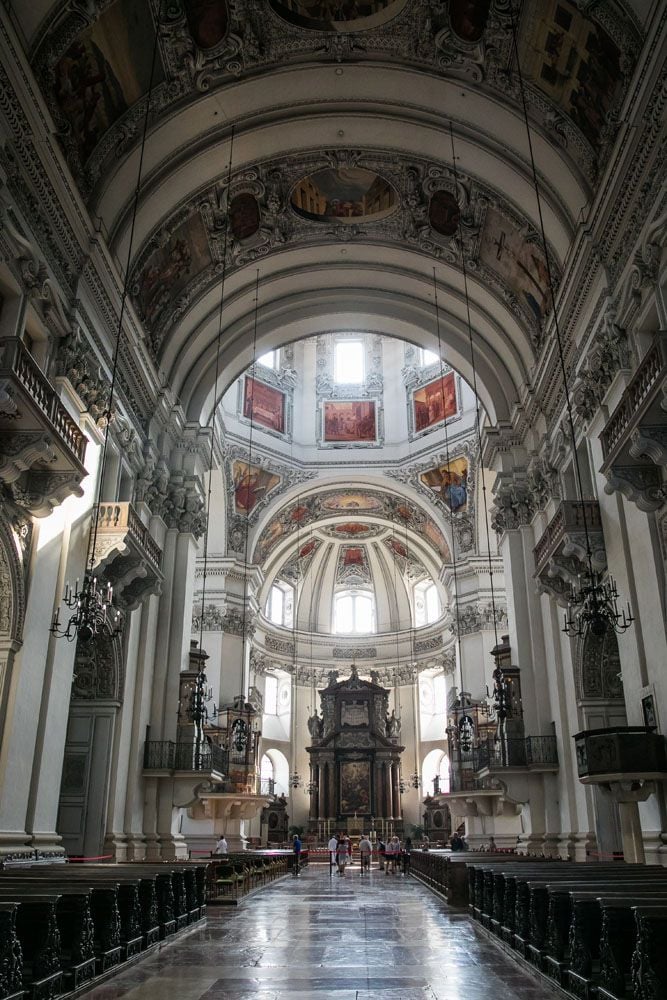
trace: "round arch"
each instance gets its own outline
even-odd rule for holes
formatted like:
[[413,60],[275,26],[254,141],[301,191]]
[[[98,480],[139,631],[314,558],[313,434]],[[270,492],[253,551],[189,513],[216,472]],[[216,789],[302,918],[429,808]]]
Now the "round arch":
[[437,787],[440,794],[445,794],[449,792],[450,778],[450,767],[448,753],[442,749],[434,749],[427,753],[422,762],[422,788],[425,794],[432,794],[431,789],[435,790],[434,782],[437,782]]
[[260,776],[262,781],[269,780],[273,781],[274,795],[289,795],[289,763],[282,751],[276,748],[265,748],[260,763]]

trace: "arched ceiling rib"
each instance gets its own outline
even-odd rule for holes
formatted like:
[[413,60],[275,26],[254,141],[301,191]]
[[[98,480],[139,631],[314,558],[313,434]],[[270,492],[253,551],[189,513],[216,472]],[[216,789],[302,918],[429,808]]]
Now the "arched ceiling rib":
[[[389,271],[384,272],[382,283],[374,275],[353,266],[342,273],[333,264],[329,279],[334,285],[323,289],[285,289],[283,297],[261,283],[257,352],[322,331],[374,330],[437,351],[438,347],[432,289],[391,289],[392,282],[398,282],[398,276]],[[473,305],[474,353],[479,396],[492,422],[508,419],[511,407],[518,399],[519,389],[526,376],[526,360],[502,329]],[[188,412],[208,417],[213,401],[216,349],[217,313],[212,311],[207,329],[208,346],[188,342],[179,361],[180,370],[190,372],[179,389],[181,401]],[[220,361],[219,397],[253,360],[254,308],[254,287],[248,286],[245,296],[239,296],[239,314],[226,325]],[[456,289],[455,297],[440,286],[439,301],[443,350],[449,363],[472,384],[473,380],[464,300],[461,288]],[[363,278],[375,279],[379,287],[363,286]]]

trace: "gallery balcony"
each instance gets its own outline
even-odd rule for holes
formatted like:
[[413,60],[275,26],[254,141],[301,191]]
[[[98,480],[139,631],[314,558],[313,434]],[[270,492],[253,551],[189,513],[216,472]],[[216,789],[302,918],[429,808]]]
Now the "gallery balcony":
[[574,736],[579,780],[590,784],[630,783],[657,780],[667,780],[667,755],[665,737],[646,727],[618,727],[582,731]]
[[95,546],[94,571],[113,585],[116,598],[128,610],[137,607],[143,598],[150,594],[159,594],[163,576],[161,570],[162,550],[152,537],[136,511],[129,502],[100,502]]
[[144,743],[143,764],[143,777],[167,782],[172,791],[174,807],[185,808],[198,801],[200,796],[220,787],[225,780],[229,769],[228,756],[224,750],[206,743],[198,746],[192,741],[159,741],[149,740]]
[[493,738],[477,747],[472,752],[473,770],[478,778],[496,773],[512,771],[556,772],[559,766],[556,740],[556,736],[531,736],[527,737],[498,740]]
[[607,560],[598,501],[583,501],[563,500],[534,548],[534,555],[536,568],[534,576],[542,592],[547,593],[565,606],[572,586],[577,585],[580,572],[588,571],[587,550],[587,532],[592,552],[592,566],[595,571],[601,572],[606,568]]
[[667,436],[665,432],[665,419],[667,376],[667,334],[659,334],[654,340],[624,392],[601,434],[603,461],[601,471],[607,478],[607,492],[618,491],[644,511],[651,512],[661,507],[667,495],[664,480],[664,470],[667,465]]
[[45,517],[69,495],[82,495],[80,484],[86,473],[84,462],[87,439],[60,400],[59,396],[30,353],[18,338],[0,338],[0,480],[19,504],[36,517]]
[[221,782],[229,770],[229,757],[226,751],[216,746],[206,745],[197,749],[193,742],[146,741],[144,745],[144,759],[143,764],[144,772],[159,772],[172,774],[176,772],[203,772],[217,775]]

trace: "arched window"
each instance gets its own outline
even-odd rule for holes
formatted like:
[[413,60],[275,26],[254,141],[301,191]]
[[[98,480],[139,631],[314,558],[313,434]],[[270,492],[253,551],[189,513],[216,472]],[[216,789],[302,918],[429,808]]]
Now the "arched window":
[[334,632],[338,634],[366,634],[375,632],[375,605],[374,596],[371,591],[357,590],[350,590],[337,593],[334,598]]
[[436,749],[428,753],[424,759],[422,767],[422,787],[425,794],[432,794],[437,790],[441,794],[448,794],[450,787],[450,779],[449,758],[445,751]]
[[289,767],[287,759],[281,751],[275,749],[271,749],[262,755],[260,763],[260,777],[263,789],[276,795],[288,795],[288,790]]
[[427,625],[436,621],[440,616],[442,612],[441,604],[436,585],[432,581],[426,580],[415,585],[414,590],[414,621],[416,627]]
[[293,623],[294,597],[294,589],[288,584],[282,581],[278,581],[272,585],[270,590],[266,608],[266,616],[274,624],[286,627],[292,627]]

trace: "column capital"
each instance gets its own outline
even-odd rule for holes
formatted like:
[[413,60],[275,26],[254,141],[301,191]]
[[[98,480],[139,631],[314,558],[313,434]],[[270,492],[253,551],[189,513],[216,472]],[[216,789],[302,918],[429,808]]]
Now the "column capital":
[[498,534],[503,534],[508,531],[517,529],[530,524],[536,512],[536,504],[530,489],[527,470],[514,471],[510,474],[499,474],[493,488],[494,502],[491,508],[491,525]]

